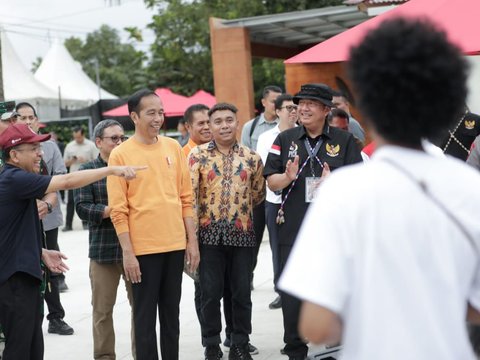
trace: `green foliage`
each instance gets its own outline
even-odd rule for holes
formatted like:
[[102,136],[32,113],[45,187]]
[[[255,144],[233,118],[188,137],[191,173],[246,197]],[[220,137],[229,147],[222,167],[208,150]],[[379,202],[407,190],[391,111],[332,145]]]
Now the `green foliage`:
[[37,69],[38,69],[41,64],[41,63],[43,60],[43,58],[41,57],[36,57],[35,61],[32,63],[31,72],[34,73],[35,73]]
[[46,127],[40,129],[40,133],[45,134],[54,131],[57,135],[59,141],[65,144],[73,140],[72,132],[74,127],[80,126],[84,129],[86,138],[90,137],[89,136],[88,127],[88,119],[83,120],[59,121],[50,122],[46,123]]
[[[127,96],[145,85],[147,81],[145,69],[146,54],[141,51],[137,51],[132,44],[126,44],[121,42],[120,37],[117,30],[103,24],[100,29],[88,34],[85,41],[78,38],[72,37],[65,41],[65,45],[75,60],[79,61],[82,65],[84,70],[92,80],[96,81],[96,61],[98,61],[100,79],[102,88],[120,97]],[[141,35],[136,28],[129,28],[130,38],[141,39]]]

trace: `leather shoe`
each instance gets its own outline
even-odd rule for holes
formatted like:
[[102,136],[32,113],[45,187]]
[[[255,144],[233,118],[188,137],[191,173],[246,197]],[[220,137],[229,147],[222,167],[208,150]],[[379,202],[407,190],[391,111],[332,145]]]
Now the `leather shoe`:
[[280,295],[278,295],[269,305],[269,309],[278,309],[282,307],[282,300]]
[[65,226],[62,230],[62,232],[72,231],[72,229],[73,231],[72,226]]
[[206,347],[204,355],[205,355],[205,360],[218,360],[222,359],[223,355],[223,353],[221,350],[219,345],[212,345]]
[[74,333],[74,329],[64,322],[63,319],[51,319],[49,322],[48,329],[48,333],[52,333],[62,335],[71,335]]

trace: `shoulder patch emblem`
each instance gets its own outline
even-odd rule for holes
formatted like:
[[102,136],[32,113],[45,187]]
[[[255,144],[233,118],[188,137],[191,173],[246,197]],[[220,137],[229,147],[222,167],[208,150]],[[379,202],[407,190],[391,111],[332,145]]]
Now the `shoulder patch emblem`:
[[289,148],[288,158],[293,158],[297,156],[298,146],[293,140]]
[[326,145],[326,149],[327,155],[329,155],[331,157],[335,157],[339,155],[340,149],[340,145],[331,145],[327,143]]
[[475,125],[475,120],[465,120],[464,125],[465,123],[465,128],[469,130],[470,130],[474,129]]

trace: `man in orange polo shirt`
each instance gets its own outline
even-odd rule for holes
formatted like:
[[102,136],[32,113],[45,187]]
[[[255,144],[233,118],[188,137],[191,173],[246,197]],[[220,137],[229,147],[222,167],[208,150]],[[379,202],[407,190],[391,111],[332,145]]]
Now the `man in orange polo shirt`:
[[157,309],[160,322],[161,359],[178,360],[179,344],[179,308],[184,261],[191,272],[195,271],[199,263],[199,253],[195,227],[192,215],[192,187],[186,158],[177,140],[158,135],[164,121],[164,110],[162,100],[152,90],[140,90],[129,97],[128,104],[130,116],[136,126],[134,135],[113,150],[109,158],[109,166],[134,161],[148,166],[148,171],[143,172],[141,182],[136,180],[131,183],[116,181],[111,176],[107,180],[108,203],[111,208],[111,219],[116,231],[122,248],[125,277],[132,282],[134,324],[137,360],[149,360],[158,359],[156,328]]
[[208,142],[212,139],[212,135],[210,130],[208,112],[209,108],[203,104],[194,104],[189,107],[185,112],[184,117],[187,129],[190,135],[189,140],[187,144],[182,147],[186,157],[188,157],[189,153],[195,146],[203,144]]

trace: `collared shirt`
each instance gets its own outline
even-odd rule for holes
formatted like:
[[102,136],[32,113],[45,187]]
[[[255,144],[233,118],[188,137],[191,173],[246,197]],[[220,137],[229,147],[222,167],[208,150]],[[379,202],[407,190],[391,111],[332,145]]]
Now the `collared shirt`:
[[51,176],[31,173],[10,164],[6,164],[0,176],[0,286],[11,276],[17,272],[24,272],[42,281],[42,271],[40,267],[43,235],[41,229],[36,200],[43,197],[51,181]]
[[[367,360],[404,358],[399,353],[399,344],[417,343],[408,350],[408,359],[475,359],[465,328],[465,317],[467,302],[480,311],[480,258],[465,235],[440,206],[422,191],[418,181],[466,228],[479,246],[480,222],[480,192],[471,189],[480,182],[480,174],[450,157],[440,157],[421,151],[391,146],[381,146],[367,165],[346,167],[331,175],[318,190],[318,200],[310,207],[279,283],[279,287],[298,298],[323,306],[338,314],[343,324],[343,359]],[[453,196],[452,184],[457,185]],[[402,167],[412,178],[402,172]]]
[[[60,151],[57,145],[53,141],[49,140],[41,143],[43,153],[42,160],[45,162],[47,174],[52,175],[65,174],[67,170]],[[57,228],[63,224],[63,217],[60,205],[60,201],[57,201],[57,205],[53,207],[52,212],[46,215],[42,221],[43,227],[45,231],[48,231]],[[57,198],[60,199],[60,195],[57,191]]]
[[[108,198],[106,184],[106,178],[103,179],[79,189],[74,189],[74,194],[76,210],[81,219],[88,221],[89,227],[89,258],[100,263],[110,264],[122,262],[122,250],[113,225],[110,218],[103,218],[104,211],[108,203]],[[99,155],[96,159],[81,165],[80,170],[102,168],[108,166]]]
[[251,128],[255,119],[253,119],[244,124],[242,130],[241,139],[241,143],[251,149],[257,151],[257,144],[259,136],[263,133],[273,128],[278,125],[279,119],[277,118],[272,121],[266,121],[265,117],[263,112],[260,116],[258,121],[251,136],[250,135]]
[[[342,166],[363,161],[359,149],[351,133],[325,125],[322,135],[315,139],[308,138],[305,128],[301,126],[281,132],[273,143],[266,161],[264,172],[265,177],[274,174],[284,174],[287,161],[294,160],[295,156],[299,155],[299,169],[308,158],[308,154],[305,144],[305,140],[312,142],[323,141],[316,156],[322,163],[327,162],[332,171]],[[285,222],[279,226],[279,243],[285,245],[292,245],[297,234],[309,204],[305,201],[306,183],[306,177],[321,177],[323,169],[315,158],[305,166],[284,204]],[[293,183],[282,190],[282,201],[286,196]]]
[[455,123],[455,125],[444,137],[437,145],[443,150],[445,154],[451,155],[464,161],[466,160],[471,146],[476,137],[480,135],[480,117],[479,115],[468,112],[460,121]]
[[187,159],[190,152],[193,148],[197,146],[197,145],[190,137],[187,143],[182,148],[182,149],[184,153]]
[[[270,148],[276,138],[280,133],[279,124],[272,129],[265,132],[259,136],[257,144],[257,151],[260,156],[262,160],[263,164],[265,164],[267,159]],[[266,201],[276,204],[281,204],[281,194],[277,194],[272,191],[267,187],[266,190]]]
[[253,207],[259,204],[265,198],[265,182],[262,175],[263,167],[259,154],[237,143],[232,147],[227,155],[220,152],[214,141],[205,144],[197,146],[190,154],[188,159],[194,192],[194,206],[197,213],[198,225],[198,239],[201,244],[253,247],[256,243],[252,219],[252,213]]

